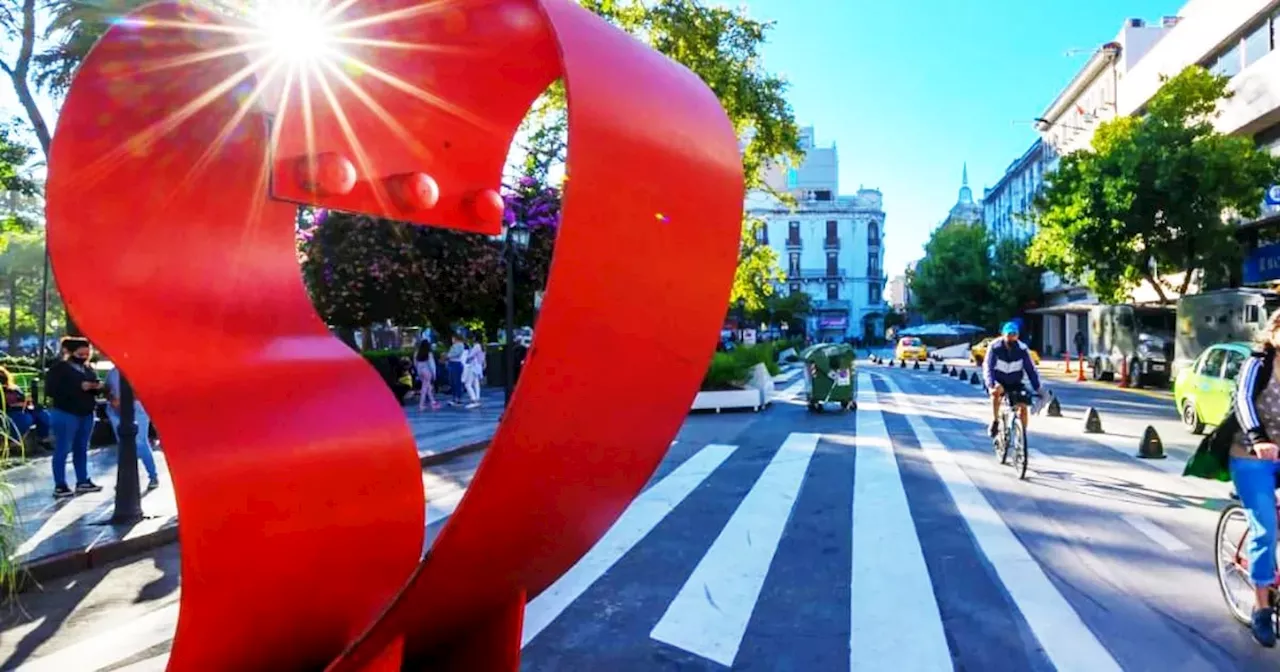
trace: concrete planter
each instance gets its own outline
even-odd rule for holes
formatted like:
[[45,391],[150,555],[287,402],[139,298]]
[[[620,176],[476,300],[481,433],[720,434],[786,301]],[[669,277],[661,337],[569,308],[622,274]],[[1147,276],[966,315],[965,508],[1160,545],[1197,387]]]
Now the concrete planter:
[[740,409],[747,408],[757,411],[763,406],[763,398],[761,390],[757,388],[741,390],[701,391],[696,395],[691,410],[715,410],[717,413],[725,409]]

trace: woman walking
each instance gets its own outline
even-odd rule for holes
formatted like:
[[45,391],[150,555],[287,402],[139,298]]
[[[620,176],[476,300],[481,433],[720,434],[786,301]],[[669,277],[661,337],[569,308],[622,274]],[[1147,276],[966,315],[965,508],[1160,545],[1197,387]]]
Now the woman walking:
[[[134,397],[134,420],[136,427],[136,448],[137,456],[141,461],[148,476],[149,480],[146,490],[150,491],[159,488],[159,478],[150,440],[150,419],[140,401]],[[118,368],[113,368],[107,375],[106,386],[108,397],[107,415],[118,441],[121,435],[120,431],[121,375]]]
[[437,370],[435,360],[430,341],[424,338],[419,344],[415,356],[415,365],[421,385],[418,408],[420,411],[426,409],[426,405],[429,399],[432,410],[440,409],[440,405],[435,399],[433,388]]
[[465,355],[463,380],[464,386],[470,399],[467,408],[476,408],[480,406],[480,391],[484,373],[485,361],[485,353],[479,339],[473,339]]
[[[104,387],[89,364],[92,351],[89,341],[78,337],[67,337],[62,340],[63,359],[52,366],[47,374],[47,392],[51,400],[50,418],[55,441],[52,469],[55,487],[54,497],[60,499],[78,494],[102,491],[102,487],[93,483],[88,476],[87,455],[93,427],[98,394]],[[65,475],[67,455],[71,455],[77,481],[74,493],[68,486]]]

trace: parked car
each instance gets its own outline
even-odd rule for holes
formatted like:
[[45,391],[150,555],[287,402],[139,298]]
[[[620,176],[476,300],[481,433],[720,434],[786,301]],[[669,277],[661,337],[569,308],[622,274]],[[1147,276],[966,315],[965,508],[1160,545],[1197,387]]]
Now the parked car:
[[1248,343],[1233,342],[1212,345],[1201,353],[1190,366],[1183,368],[1176,377],[1174,387],[1174,401],[1184,424],[1191,433],[1202,433],[1207,425],[1218,426],[1231,410],[1231,405],[1236,378],[1244,362],[1250,355],[1251,349]]
[[927,348],[921,339],[917,337],[903,337],[898,342],[895,351],[894,359],[903,360],[927,361],[928,355]]
[[[996,337],[988,337],[974,344],[970,350],[970,359],[976,365],[981,366],[985,358],[987,350],[991,343]],[[1038,366],[1040,365],[1040,356],[1036,350],[1030,348],[1030,354],[1034,363]]]

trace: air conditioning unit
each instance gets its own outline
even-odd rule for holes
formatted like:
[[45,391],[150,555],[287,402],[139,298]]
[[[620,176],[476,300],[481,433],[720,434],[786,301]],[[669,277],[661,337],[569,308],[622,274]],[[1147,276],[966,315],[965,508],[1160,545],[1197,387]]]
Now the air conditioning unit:
[[1129,27],[1140,28],[1145,26],[1145,21],[1140,18],[1130,18],[1127,20],[1127,24]]
[[1162,18],[1162,26],[1165,28],[1172,28],[1180,23],[1182,17],[1176,16],[1166,16]]

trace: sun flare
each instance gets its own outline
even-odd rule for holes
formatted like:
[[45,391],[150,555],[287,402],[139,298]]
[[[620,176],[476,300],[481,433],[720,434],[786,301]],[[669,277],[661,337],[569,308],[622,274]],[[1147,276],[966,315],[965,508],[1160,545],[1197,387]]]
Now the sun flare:
[[337,25],[327,17],[324,5],[313,0],[268,0],[253,17],[260,39],[274,58],[296,65],[308,65],[337,57]]

